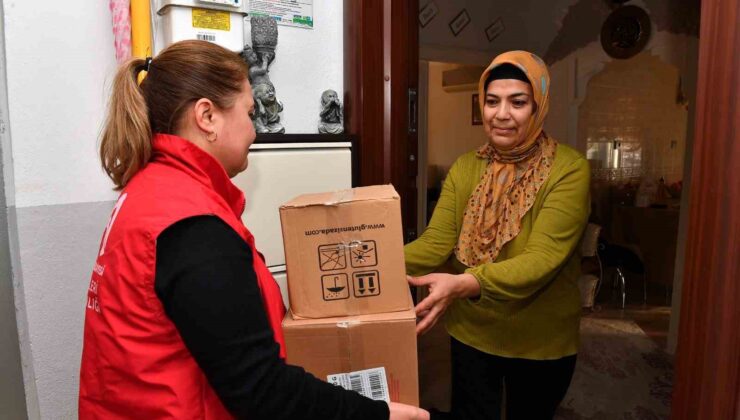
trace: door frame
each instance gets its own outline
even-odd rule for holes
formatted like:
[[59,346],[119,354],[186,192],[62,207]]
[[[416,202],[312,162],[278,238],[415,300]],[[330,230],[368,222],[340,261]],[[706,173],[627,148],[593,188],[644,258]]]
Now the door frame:
[[402,216],[405,242],[413,240],[417,235],[418,118],[417,114],[418,80],[418,0],[344,0],[344,80],[345,124],[347,133],[356,137],[357,185],[393,184],[401,198]]
[[740,180],[732,171],[740,165],[740,107],[737,100],[740,63],[737,53],[740,48],[740,3],[735,0],[702,0],[692,168],[685,260],[672,408],[672,419],[735,419],[740,418],[740,291]]
[[[688,230],[672,409],[673,419],[740,419],[740,267],[740,183],[732,170],[740,165],[740,107],[736,98],[740,73],[740,61],[735,51],[740,51],[740,3],[735,0],[702,0],[698,74]],[[416,164],[409,165],[409,157],[418,151],[417,139],[404,134],[403,123],[409,121],[408,95],[404,90],[417,83],[413,60],[418,64],[418,0],[345,0],[344,64],[346,117],[348,132],[358,137],[359,166],[359,185],[392,182],[402,195],[406,228],[416,225],[416,196],[407,195],[407,191],[415,191]]]

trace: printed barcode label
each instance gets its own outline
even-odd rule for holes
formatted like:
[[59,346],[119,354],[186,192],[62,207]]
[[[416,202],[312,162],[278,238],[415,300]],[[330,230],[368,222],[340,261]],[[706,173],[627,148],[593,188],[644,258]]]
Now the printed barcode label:
[[384,366],[379,368],[369,369],[361,371],[328,375],[327,382],[359,393],[364,396],[376,400],[382,400],[388,403],[390,402],[386,374]]
[[216,40],[216,36],[211,34],[206,34],[198,33],[197,35],[197,39],[200,40],[212,42],[215,42]]

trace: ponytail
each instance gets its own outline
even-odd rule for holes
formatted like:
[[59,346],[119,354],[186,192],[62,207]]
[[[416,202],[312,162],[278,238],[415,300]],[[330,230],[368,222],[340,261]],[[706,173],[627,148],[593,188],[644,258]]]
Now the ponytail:
[[[248,76],[248,67],[238,54],[210,42],[188,40],[174,43],[148,62],[139,58],[131,59],[119,68],[114,80],[107,118],[101,137],[100,156],[102,167],[115,184],[116,190],[124,188],[134,175],[148,163],[152,154],[152,133],[176,134],[187,106],[201,98],[209,98],[218,108],[227,109],[232,107]],[[141,84],[137,84],[138,72],[145,67],[148,72]]]
[[101,138],[100,149],[101,165],[114,184],[116,190],[122,189],[138,171],[144,167],[149,160],[152,152],[151,142],[152,134],[148,113],[146,101],[137,81],[138,72],[146,61],[140,58],[132,58],[120,67],[114,79],[107,117]]

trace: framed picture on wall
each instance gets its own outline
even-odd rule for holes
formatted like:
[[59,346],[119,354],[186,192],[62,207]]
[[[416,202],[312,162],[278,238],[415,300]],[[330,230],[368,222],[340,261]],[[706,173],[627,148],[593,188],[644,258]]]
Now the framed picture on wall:
[[491,42],[499,36],[503,32],[505,28],[502,19],[498,18],[490,25],[485,29],[486,36],[489,42]]
[[458,13],[454,19],[450,21],[449,26],[454,36],[456,36],[472,21],[466,9],[464,9],[459,13]]
[[472,94],[471,121],[471,125],[482,125],[482,119],[479,102],[479,94]]
[[435,2],[431,1],[420,10],[419,15],[419,22],[421,27],[423,28],[430,22],[434,19],[437,14],[439,10]]

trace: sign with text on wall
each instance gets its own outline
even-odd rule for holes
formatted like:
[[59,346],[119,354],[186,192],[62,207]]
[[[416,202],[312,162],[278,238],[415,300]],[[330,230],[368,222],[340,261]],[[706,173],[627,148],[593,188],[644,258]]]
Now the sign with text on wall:
[[271,16],[281,25],[313,29],[314,22],[313,17],[313,0],[249,0],[249,15],[262,16]]

